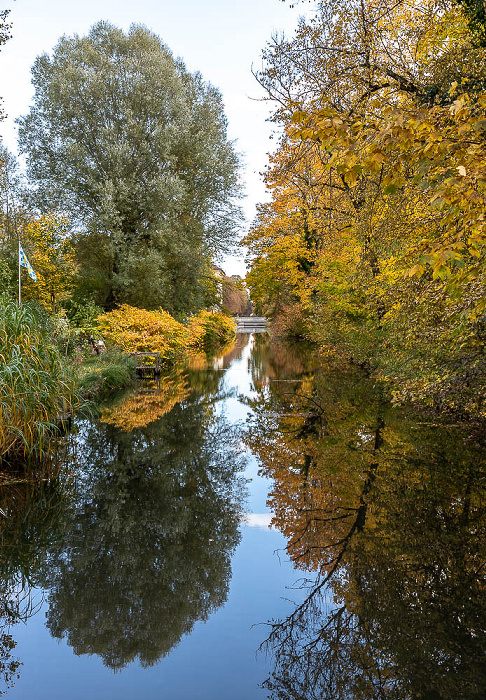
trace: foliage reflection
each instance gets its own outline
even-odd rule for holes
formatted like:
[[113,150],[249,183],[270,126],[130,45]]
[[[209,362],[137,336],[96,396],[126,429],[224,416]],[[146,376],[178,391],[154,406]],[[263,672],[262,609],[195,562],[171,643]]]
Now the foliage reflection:
[[247,439],[260,457],[263,472],[275,481],[270,498],[275,524],[287,537],[287,551],[297,567],[312,574],[305,599],[287,619],[272,623],[267,644],[275,659],[274,671],[265,684],[273,699],[440,700],[480,700],[486,693],[485,637],[486,619],[485,580],[486,542],[486,468],[483,438],[470,432],[466,436],[460,428],[435,425],[428,419],[408,416],[388,406],[361,372],[321,369],[292,382],[268,382],[253,402],[254,416]]
[[[216,421],[212,405],[219,380],[217,372],[206,372],[203,391],[192,391],[183,402],[173,406],[164,416],[128,432],[107,423],[85,425],[79,438],[78,457],[81,476],[76,502],[67,520],[65,536],[60,546],[52,550],[46,569],[45,587],[50,589],[47,624],[53,636],[67,639],[76,654],[98,654],[110,668],[119,669],[138,657],[142,666],[150,666],[170,651],[198,620],[206,620],[226,599],[231,572],[231,556],[239,540],[238,528],[242,487],[238,474],[242,466],[235,433],[220,415]],[[188,393],[183,383],[179,383],[184,395]]]

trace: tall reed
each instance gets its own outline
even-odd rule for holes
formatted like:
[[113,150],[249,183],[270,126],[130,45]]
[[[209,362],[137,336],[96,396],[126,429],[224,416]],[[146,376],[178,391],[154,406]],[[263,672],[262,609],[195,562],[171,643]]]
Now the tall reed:
[[16,303],[0,297],[0,461],[22,458],[42,458],[48,454],[51,441],[58,433],[58,419],[70,413],[77,402],[74,375],[64,364],[61,355],[50,339],[48,321],[44,312],[27,303],[20,307]]

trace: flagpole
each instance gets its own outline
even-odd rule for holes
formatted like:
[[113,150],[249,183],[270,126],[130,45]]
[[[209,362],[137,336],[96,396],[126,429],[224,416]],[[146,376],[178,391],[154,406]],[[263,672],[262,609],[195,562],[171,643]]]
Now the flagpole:
[[19,307],[21,304],[21,275],[20,254],[20,239],[18,239],[18,289]]

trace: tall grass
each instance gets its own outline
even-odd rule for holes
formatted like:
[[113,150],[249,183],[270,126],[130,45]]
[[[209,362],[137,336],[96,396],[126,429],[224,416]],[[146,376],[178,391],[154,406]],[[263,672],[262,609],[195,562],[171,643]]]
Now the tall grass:
[[48,454],[52,440],[58,433],[58,420],[73,410],[77,401],[74,377],[64,364],[59,352],[50,340],[48,322],[43,311],[25,303],[22,307],[4,298],[0,298],[0,461],[22,458],[42,458]]

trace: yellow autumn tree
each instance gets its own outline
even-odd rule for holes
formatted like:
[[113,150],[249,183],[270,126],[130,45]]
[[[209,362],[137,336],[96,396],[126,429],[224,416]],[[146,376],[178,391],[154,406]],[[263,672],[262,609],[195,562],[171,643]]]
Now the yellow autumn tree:
[[[326,352],[339,353],[371,369],[377,377],[389,383],[391,395],[398,401],[414,400],[434,405],[438,409],[483,416],[485,318],[484,179],[484,125],[486,121],[486,50],[471,30],[459,4],[426,0],[390,4],[381,0],[318,3],[317,15],[300,25],[293,40],[275,40],[266,52],[267,66],[258,77],[278,104],[276,118],[285,124],[286,149],[295,156],[286,160],[286,182],[299,182],[320,223],[309,309],[315,338]],[[254,245],[256,252],[249,277],[257,291],[264,286],[269,308],[286,276],[276,252],[286,244],[286,218],[291,210],[288,197],[282,208],[281,228],[277,216],[265,222]],[[295,278],[289,286],[293,295],[298,288]],[[301,177],[306,165],[312,177]]]
[[37,299],[48,307],[54,310],[59,302],[66,298],[73,287],[76,269],[74,245],[67,229],[68,222],[66,218],[55,213],[48,213],[28,223],[22,234],[22,242],[37,277],[36,283],[25,275],[22,283],[24,299]]

